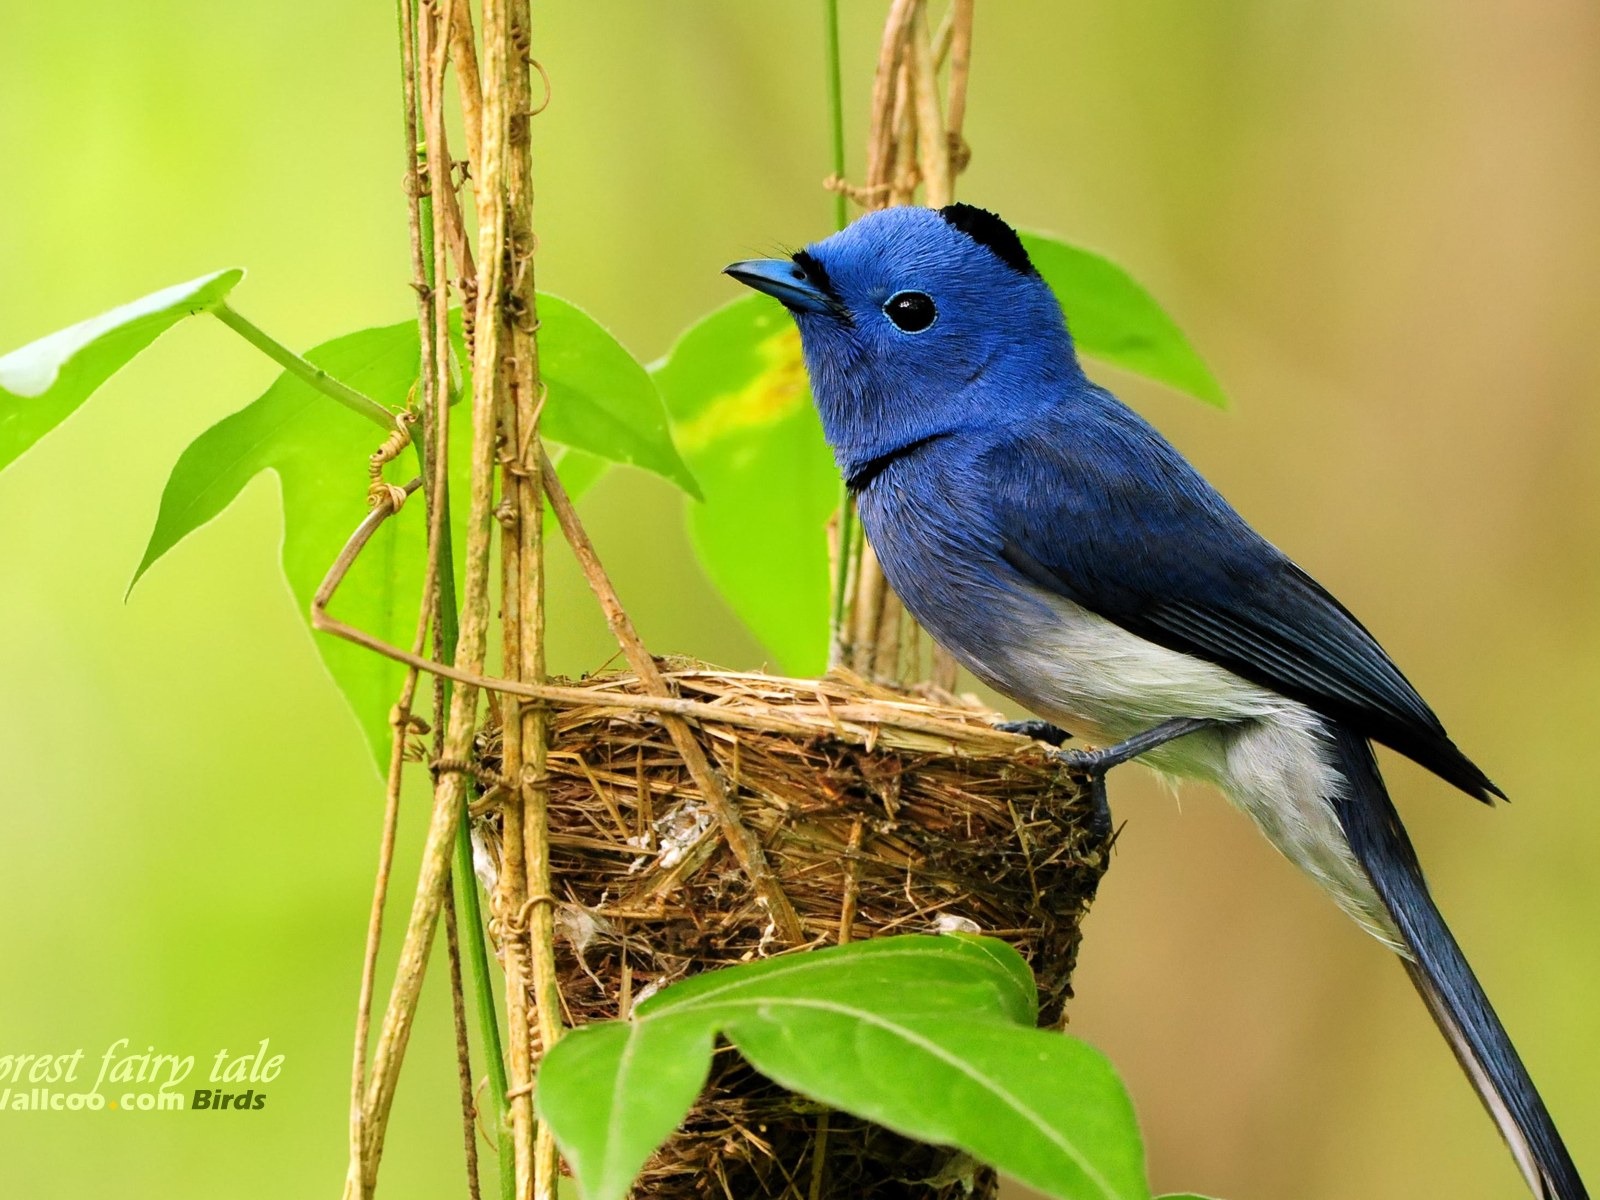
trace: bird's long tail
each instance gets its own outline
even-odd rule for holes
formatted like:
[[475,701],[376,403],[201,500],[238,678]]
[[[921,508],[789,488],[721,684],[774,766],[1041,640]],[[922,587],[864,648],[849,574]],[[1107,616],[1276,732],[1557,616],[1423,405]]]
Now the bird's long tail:
[[1553,1122],[1507,1034],[1430,895],[1413,848],[1385,788],[1368,741],[1346,729],[1332,731],[1342,770],[1349,783],[1349,794],[1335,801],[1337,814],[1357,858],[1370,877],[1413,956],[1404,962],[1415,986],[1506,1141],[1535,1196],[1543,1200],[1588,1200],[1588,1193]]

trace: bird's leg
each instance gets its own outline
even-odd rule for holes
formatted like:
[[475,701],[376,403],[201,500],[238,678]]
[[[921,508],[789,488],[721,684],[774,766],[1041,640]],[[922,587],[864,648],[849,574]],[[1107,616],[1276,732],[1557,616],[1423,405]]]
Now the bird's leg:
[[1094,779],[1101,779],[1110,768],[1122,764],[1181,737],[1223,722],[1210,718],[1178,717],[1170,719],[1113,745],[1089,751],[1073,750],[1057,750],[1057,756],[1069,766],[1078,769]]
[[999,722],[994,726],[999,731],[1016,734],[1049,744],[1058,748],[1073,735],[1048,721],[1037,719]]

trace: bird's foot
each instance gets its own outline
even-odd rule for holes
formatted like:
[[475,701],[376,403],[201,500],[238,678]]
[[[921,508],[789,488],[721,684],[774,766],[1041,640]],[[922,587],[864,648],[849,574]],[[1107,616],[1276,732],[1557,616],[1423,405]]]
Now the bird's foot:
[[1047,721],[1036,719],[999,722],[994,726],[999,731],[1016,734],[1046,743],[1057,748],[1072,737],[1070,733]]
[[1112,767],[1120,765],[1179,738],[1220,723],[1214,719],[1181,717],[1171,719],[1113,745],[1093,750],[1057,749],[1056,756],[1064,764],[1096,781],[1101,780]]
[[1105,784],[1106,773],[1113,767],[1129,761],[1176,739],[1219,723],[1211,719],[1195,718],[1174,718],[1113,745],[1093,750],[1056,749],[1055,756],[1068,767],[1086,777],[1092,811],[1088,822],[1096,837],[1103,841],[1111,836],[1113,825]]
[[[1072,762],[1083,756],[1085,752],[1061,750],[1063,743],[1072,738],[1072,734],[1050,722],[1040,719],[1026,719],[996,723],[995,728],[1003,732],[1017,734],[1056,747],[1056,757]],[[1089,798],[1092,810],[1088,818],[1089,828],[1097,841],[1103,842],[1109,839],[1113,830],[1113,821],[1102,774],[1095,774],[1086,768],[1084,773],[1089,776]]]

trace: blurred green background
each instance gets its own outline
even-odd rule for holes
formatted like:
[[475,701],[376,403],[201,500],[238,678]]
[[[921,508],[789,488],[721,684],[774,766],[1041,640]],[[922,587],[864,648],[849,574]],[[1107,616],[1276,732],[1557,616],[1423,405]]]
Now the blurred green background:
[[[1600,1179],[1600,831],[1591,757],[1600,727],[1600,233],[1600,11],[1578,0],[1323,4],[1006,2],[979,4],[963,197],[1113,254],[1172,311],[1236,399],[1224,415],[1144,383],[1100,373],[1170,434],[1250,518],[1361,614],[1515,804],[1489,812],[1402,763],[1390,777],[1443,905],[1588,1175]],[[331,1196],[342,1181],[350,1031],[382,797],[370,762],[278,575],[275,483],[264,477],[121,602],[172,460],[197,432],[260,392],[273,368],[214,322],[197,321],[166,337],[0,479],[0,1054],[101,1048],[118,1037],[201,1056],[268,1038],[287,1061],[263,1112],[168,1115],[0,1113],[0,1187],[13,1196]],[[332,0],[255,5],[149,0],[139,5],[8,5],[0,19],[0,351],[161,286],[228,264],[251,268],[236,307],[294,346],[409,315],[392,6]],[[1112,785],[1123,834],[1083,951],[1072,1025],[1120,1065],[1144,1117],[1155,1183],[1243,1200],[1519,1196],[1510,1160],[1400,972],[1211,793],[1167,794],[1137,775]],[[606,6],[539,0],[536,51],[554,79],[554,104],[536,123],[541,285],[585,305],[649,360],[689,321],[736,294],[721,265],[824,234],[829,221],[820,6],[730,1]],[[764,660],[688,558],[676,494],[656,479],[614,473],[585,502],[594,533],[650,645],[742,667]],[[447,1009],[433,986],[408,1060],[380,1195],[462,1195]],[[581,671],[609,655],[603,628],[563,563],[553,576],[554,667]],[[853,170],[857,170],[881,4],[845,0],[843,49]],[[406,817],[410,869],[422,816]]]

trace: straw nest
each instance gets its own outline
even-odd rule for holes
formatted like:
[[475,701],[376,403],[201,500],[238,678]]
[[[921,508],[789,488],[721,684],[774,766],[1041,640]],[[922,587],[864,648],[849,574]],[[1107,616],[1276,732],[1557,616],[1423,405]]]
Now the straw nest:
[[[1060,1024],[1080,939],[1079,926],[1105,867],[1110,841],[1103,800],[1037,743],[992,728],[999,715],[956,697],[908,694],[839,674],[811,681],[732,673],[667,662],[666,677],[678,697],[697,703],[692,726],[800,918],[811,947],[894,932],[979,931],[1006,939],[1030,962],[1039,982],[1042,1023]],[[549,813],[560,981],[569,1023],[616,1018],[629,1003],[684,976],[786,950],[657,717],[638,705],[641,690],[632,675],[610,675],[581,682],[593,700],[554,707],[549,765]],[[949,1149],[925,1146],[842,1114],[829,1114],[819,1140],[820,1107],[769,1084],[724,1045],[702,1099],[674,1139],[654,1156],[636,1188],[635,1197],[743,1200],[748,1197],[993,1197],[994,1174]],[[496,804],[492,792],[474,805],[480,872],[492,877],[499,867]],[[479,738],[482,771],[490,778],[499,768],[499,734],[491,727]]]

